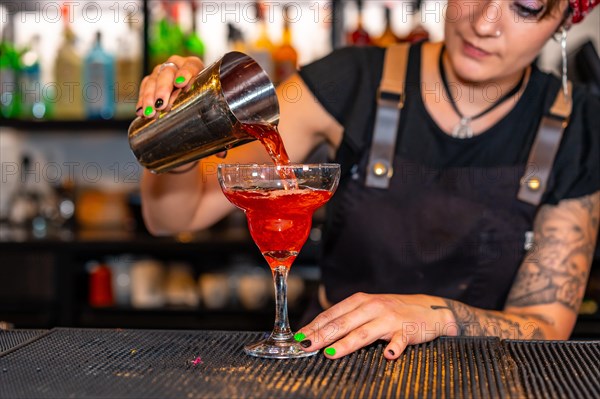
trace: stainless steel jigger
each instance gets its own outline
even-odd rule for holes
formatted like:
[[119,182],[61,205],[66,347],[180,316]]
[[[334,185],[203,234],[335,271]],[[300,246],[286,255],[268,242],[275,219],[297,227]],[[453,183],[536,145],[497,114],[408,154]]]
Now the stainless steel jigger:
[[279,120],[279,107],[274,87],[267,74],[251,57],[239,52],[230,52],[198,74],[190,84],[189,90],[179,92],[171,110],[159,112],[153,119],[138,117],[130,124],[128,135],[131,149],[141,165],[156,173],[161,173],[215,153],[255,140],[241,129],[241,124],[266,123],[277,125]]

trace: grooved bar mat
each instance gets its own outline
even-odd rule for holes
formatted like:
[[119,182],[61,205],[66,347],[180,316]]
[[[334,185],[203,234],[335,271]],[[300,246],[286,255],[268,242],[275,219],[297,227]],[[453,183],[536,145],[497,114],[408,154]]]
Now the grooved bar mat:
[[509,354],[515,359],[524,391],[528,397],[543,398],[600,398],[600,342],[585,342],[571,341],[565,342],[539,341],[533,342],[508,340],[503,342]]
[[0,354],[13,348],[25,343],[30,340],[34,339],[47,332],[49,330],[0,330]]
[[[523,363],[521,354],[516,349],[528,351],[527,345],[516,342],[506,344],[495,338],[442,338],[426,344],[411,346],[396,362],[383,359],[384,344],[378,343],[338,360],[328,360],[321,354],[309,358],[293,360],[269,360],[250,357],[241,352],[243,344],[259,339],[263,334],[251,332],[56,329],[36,340],[0,355],[0,398],[297,398],[353,398],[430,397],[449,398],[544,397],[546,386],[538,384],[536,390],[523,387],[522,381],[534,381],[543,374],[526,379],[519,375],[518,365]],[[598,349],[598,342],[584,350],[588,357]],[[570,357],[573,347],[565,345],[562,350]],[[575,390],[571,392],[596,392],[589,390]],[[519,357],[516,362],[511,355]]]

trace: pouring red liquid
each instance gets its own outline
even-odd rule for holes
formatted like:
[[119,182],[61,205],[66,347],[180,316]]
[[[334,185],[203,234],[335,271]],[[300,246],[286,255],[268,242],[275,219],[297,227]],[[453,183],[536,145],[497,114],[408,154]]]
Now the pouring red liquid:
[[233,189],[223,191],[229,201],[245,211],[251,235],[272,269],[281,265],[289,268],[307,239],[310,232],[312,215],[314,211],[328,201],[332,195],[331,191],[299,187],[293,169],[282,167],[290,164],[290,160],[276,125],[264,124],[245,124],[243,130],[261,142],[271,157],[276,166],[282,166],[276,170],[282,180],[282,189]]
[[241,129],[246,133],[261,142],[272,159],[276,166],[286,165],[290,164],[290,160],[276,125],[270,124],[243,124]]
[[[263,146],[273,161],[275,165],[279,166],[288,165],[291,163],[283,142],[276,125],[270,124],[242,124],[242,130],[249,135],[257,139]],[[285,189],[290,189],[290,183],[293,188],[297,188],[297,182],[292,169],[279,169],[278,172],[283,182]]]

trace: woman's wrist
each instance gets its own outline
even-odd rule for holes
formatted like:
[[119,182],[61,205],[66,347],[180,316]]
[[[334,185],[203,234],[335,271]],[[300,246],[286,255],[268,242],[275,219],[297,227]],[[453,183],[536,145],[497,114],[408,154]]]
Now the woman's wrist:
[[436,317],[441,326],[441,335],[448,336],[456,336],[460,335],[460,328],[452,304],[454,301],[445,298],[435,297],[430,306],[432,310],[436,313]]

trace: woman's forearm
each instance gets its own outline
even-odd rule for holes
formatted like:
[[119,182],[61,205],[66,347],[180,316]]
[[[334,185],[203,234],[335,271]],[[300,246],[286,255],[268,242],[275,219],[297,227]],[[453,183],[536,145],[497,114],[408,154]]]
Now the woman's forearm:
[[142,212],[146,226],[151,233],[157,235],[173,234],[191,229],[194,216],[198,208],[202,194],[202,180],[200,176],[200,168],[197,167],[185,173],[177,174],[167,174],[155,175],[146,170],[144,171],[141,182]]
[[472,336],[496,336],[502,339],[567,339],[569,334],[556,328],[554,321],[546,316],[539,314],[519,314],[502,311],[491,311],[473,307],[454,300],[444,299],[445,305],[431,305],[432,310],[449,310],[454,318],[451,326],[447,326],[445,335]]

